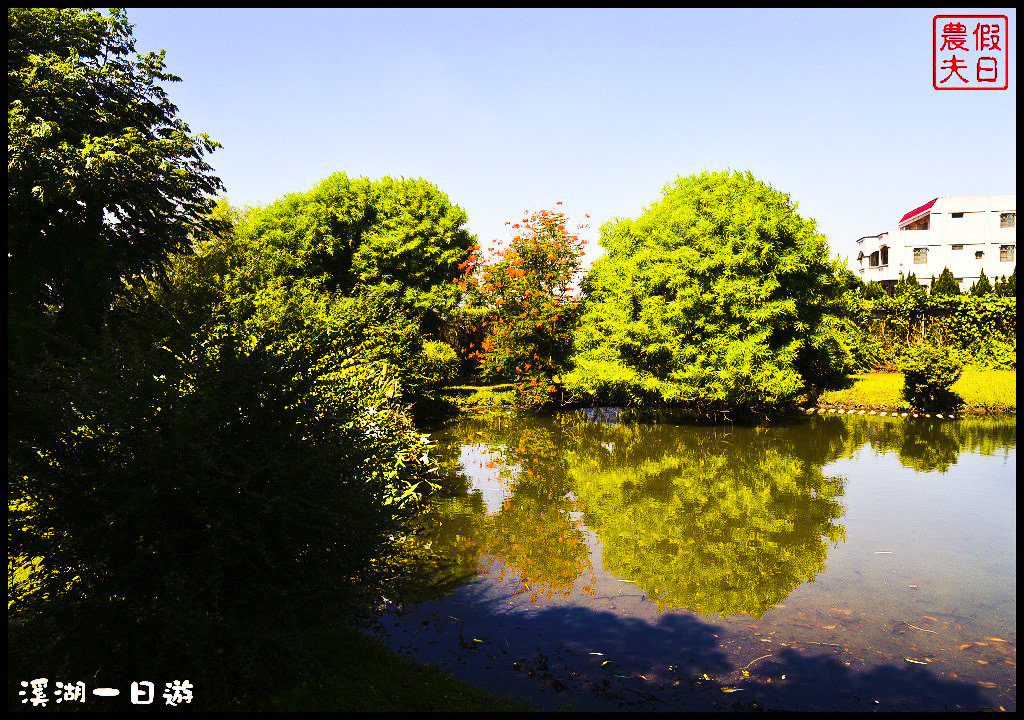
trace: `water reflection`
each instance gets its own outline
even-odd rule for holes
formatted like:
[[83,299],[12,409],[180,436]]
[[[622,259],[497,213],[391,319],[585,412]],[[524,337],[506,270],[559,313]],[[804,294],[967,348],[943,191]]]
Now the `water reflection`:
[[824,569],[828,548],[844,539],[841,479],[824,477],[822,466],[842,445],[843,425],[827,424],[814,440],[799,435],[808,428],[733,428],[634,424],[584,426],[577,445],[566,450],[574,486],[584,508],[584,521],[602,539],[604,568],[638,584],[660,608],[676,607],[709,614],[746,613],[760,617],[802,582],[810,582]]
[[[571,595],[576,580],[593,574],[577,502],[565,464],[564,450],[571,441],[565,430],[567,424],[550,417],[540,421],[535,417],[508,413],[470,419],[445,432],[438,439],[437,453],[442,469],[444,498],[440,500],[441,516],[459,516],[458,529],[454,534],[443,520],[432,533],[434,549],[459,558],[459,566],[471,567],[486,555],[498,558],[518,575],[523,589],[535,598]],[[473,542],[464,542],[467,531],[474,534]],[[492,498],[504,496],[497,510]],[[481,447],[467,455],[465,447]],[[584,585],[582,592],[592,592],[591,585]]]
[[770,427],[700,426],[669,415],[647,423],[626,412],[608,410],[540,415],[505,412],[468,418],[436,435],[444,488],[427,531],[436,553],[451,559],[450,576],[469,576],[485,558],[514,574],[532,598],[571,597],[573,592],[593,593],[596,577],[591,552],[597,546],[604,570],[637,584],[660,609],[679,608],[717,616],[741,613],[761,617],[803,583],[812,582],[825,568],[829,549],[844,541],[844,479],[825,475],[823,466],[867,448],[876,453],[896,453],[904,465],[920,470],[946,471],[963,451],[991,454],[1015,446],[1015,425],[997,421],[812,417]]
[[[861,418],[850,423],[849,454],[866,444],[877,454],[895,452],[904,466],[923,472],[936,471],[946,473],[961,453],[991,455],[1015,448],[1016,439],[1015,422],[996,418],[973,418],[954,421],[920,417],[900,418]],[[831,421],[839,418],[824,418]]]

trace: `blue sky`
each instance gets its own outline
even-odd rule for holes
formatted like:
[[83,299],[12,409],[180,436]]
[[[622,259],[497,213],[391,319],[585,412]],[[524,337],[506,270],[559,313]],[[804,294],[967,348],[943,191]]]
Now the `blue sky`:
[[[469,214],[468,226],[485,245],[508,234],[505,222],[561,202],[571,221],[591,223],[581,234],[596,252],[600,225],[615,217],[637,217],[676,176],[723,169],[746,170],[797,200],[802,216],[815,218],[836,255],[851,256],[857,237],[890,229],[905,212],[937,196],[1016,194],[1016,21],[1014,9],[808,10],[557,10],[128,9],[139,51],[166,49],[168,70],[184,80],[166,88],[193,132],[205,132],[224,145],[210,159],[234,204],[266,205],[290,192],[305,191],[335,171],[354,176],[423,177],[435,183]],[[1005,91],[938,91],[932,88],[932,17],[959,13],[1009,16],[1009,89]]]

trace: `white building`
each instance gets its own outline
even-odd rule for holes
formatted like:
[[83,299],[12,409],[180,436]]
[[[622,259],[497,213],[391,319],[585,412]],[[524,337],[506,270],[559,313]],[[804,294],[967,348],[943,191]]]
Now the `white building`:
[[1015,195],[937,198],[905,214],[896,229],[858,239],[858,252],[856,258],[850,261],[851,268],[863,282],[877,281],[890,292],[900,279],[914,273],[920,284],[929,287],[932,276],[937,278],[947,266],[965,292],[978,280],[982,268],[992,284],[1003,275],[1008,276],[1015,270]]

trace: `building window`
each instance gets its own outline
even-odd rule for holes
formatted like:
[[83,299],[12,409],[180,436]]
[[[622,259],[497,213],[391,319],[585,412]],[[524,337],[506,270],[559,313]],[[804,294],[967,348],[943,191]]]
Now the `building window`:
[[1015,260],[1015,245],[1002,245],[1000,248],[1000,261],[1005,262],[1011,262]]
[[1015,228],[1015,212],[1011,213],[1000,213],[1000,228]]
[[888,247],[883,245],[880,249],[880,261],[881,265],[888,265]]
[[869,267],[877,267],[879,264],[879,251],[874,251],[876,252],[871,253],[869,257]]
[[928,248],[914,248],[914,264],[927,264],[927,258]]
[[929,216],[927,215],[901,228],[903,230],[929,230]]
[[963,218],[964,214],[963,212],[955,212],[950,214],[953,219],[959,219]]
[[952,246],[952,250],[955,251],[962,251],[964,246],[961,244],[953,244]]
[[984,255],[984,251],[975,251],[975,258],[978,259],[982,259]]

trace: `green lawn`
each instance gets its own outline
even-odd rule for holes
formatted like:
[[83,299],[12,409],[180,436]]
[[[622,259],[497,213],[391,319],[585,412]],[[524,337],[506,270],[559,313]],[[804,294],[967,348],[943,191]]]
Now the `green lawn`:
[[[1016,374],[1014,370],[991,370],[965,369],[961,377],[952,387],[952,391],[962,397],[968,410],[992,412],[1016,412]],[[861,405],[897,409],[908,409],[908,405],[902,397],[903,377],[902,373],[873,373],[854,377],[853,388],[824,392],[819,402],[846,405]]]
[[[960,378],[951,390],[962,397],[968,411],[1003,412],[1016,412],[1016,370],[988,370],[968,368],[964,370]],[[908,410],[909,406],[902,397],[903,377],[902,373],[872,373],[853,377],[853,386],[848,389],[824,392],[819,402],[843,405],[859,405]],[[514,405],[514,389],[512,384],[487,386],[462,386],[446,388],[443,393],[450,401],[462,408],[481,407],[497,405]]]
[[460,407],[464,408],[515,405],[515,395],[514,384],[508,383],[485,386],[477,386],[469,385],[446,387],[442,393],[443,396]]

